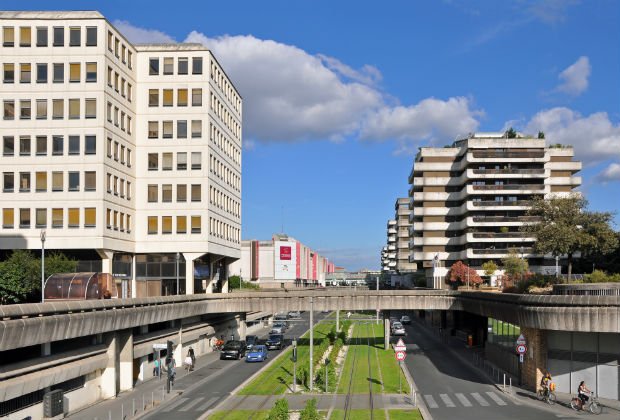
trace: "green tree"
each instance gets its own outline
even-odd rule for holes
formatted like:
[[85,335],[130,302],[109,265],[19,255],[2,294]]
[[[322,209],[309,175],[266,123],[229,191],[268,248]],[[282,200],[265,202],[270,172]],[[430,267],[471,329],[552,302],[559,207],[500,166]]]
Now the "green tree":
[[300,414],[300,420],[318,420],[321,418],[318,412],[317,407],[317,399],[313,398],[308,400],[304,408]]
[[58,252],[53,252],[50,254],[45,256],[45,277],[46,279],[53,274],[60,273],[72,273],[76,271],[77,265],[77,261],[68,258],[65,254]]
[[228,278],[228,283],[229,291],[244,289],[250,289],[255,290],[260,289],[258,285],[250,282],[242,281],[241,277],[237,275],[233,275]]
[[506,138],[512,139],[517,137],[517,132],[512,128],[514,127],[510,127],[505,133]]
[[40,285],[41,279],[40,261],[29,250],[14,250],[7,260],[0,262],[0,304],[13,304],[22,303],[35,300],[41,289]]
[[288,401],[284,398],[276,400],[274,407],[270,411],[268,415],[267,420],[289,420],[288,410],[289,411]]
[[537,138],[540,139],[545,139],[545,133],[543,131],[539,131],[538,134]]
[[530,223],[522,227],[523,231],[528,233],[535,237],[534,252],[541,254],[551,253],[554,257],[566,255],[568,264],[568,279],[570,280],[574,255],[579,252],[583,256],[597,254],[605,255],[614,251],[618,246],[618,238],[611,226],[614,213],[606,212],[593,212],[587,210],[587,201],[579,195],[574,195],[567,197],[558,197],[545,200],[540,198],[535,199],[527,215],[540,218],[539,222]]
[[513,250],[507,256],[502,259],[503,268],[506,274],[507,275],[514,279],[515,278],[523,277],[528,271],[529,267],[528,261],[522,258]]
[[498,266],[497,265],[493,260],[490,260],[482,264],[482,269],[484,270],[484,274],[489,277],[490,277],[498,270]]

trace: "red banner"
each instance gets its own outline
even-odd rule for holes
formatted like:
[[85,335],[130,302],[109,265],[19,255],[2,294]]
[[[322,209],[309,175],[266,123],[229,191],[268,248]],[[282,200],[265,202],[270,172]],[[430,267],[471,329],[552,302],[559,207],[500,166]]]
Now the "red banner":
[[281,246],[280,249],[280,260],[291,260],[292,258],[292,250],[290,246]]

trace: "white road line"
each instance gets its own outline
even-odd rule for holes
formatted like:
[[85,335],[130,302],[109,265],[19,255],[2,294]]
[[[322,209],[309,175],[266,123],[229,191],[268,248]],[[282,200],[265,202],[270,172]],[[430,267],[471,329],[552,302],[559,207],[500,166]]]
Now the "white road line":
[[203,412],[207,410],[218,398],[217,397],[213,397],[207,401],[198,408],[197,407],[197,411]]
[[468,399],[466,398],[464,394],[460,393],[456,393],[455,395],[462,405],[466,407],[471,407],[472,405]]
[[186,402],[190,398],[181,398],[178,402],[174,403],[171,405],[162,410],[164,412],[168,412],[180,405]]
[[188,411],[193,407],[199,403],[204,399],[203,397],[199,397],[178,411]]
[[492,400],[498,404],[498,405],[503,406],[507,405],[500,397],[493,392],[486,392],[486,393]]
[[424,397],[426,401],[429,408],[438,408],[438,405],[432,395],[424,395]]
[[440,394],[440,397],[444,403],[447,407],[455,407],[455,405],[452,401],[447,394]]
[[484,407],[491,405],[478,393],[473,393],[469,394],[482,406],[486,406]]

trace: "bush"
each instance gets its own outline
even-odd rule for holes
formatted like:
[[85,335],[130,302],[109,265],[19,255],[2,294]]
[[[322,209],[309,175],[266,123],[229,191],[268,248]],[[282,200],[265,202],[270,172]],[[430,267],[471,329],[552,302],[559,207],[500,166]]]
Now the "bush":
[[620,273],[607,274],[604,270],[595,270],[590,274],[586,274],[584,277],[585,282],[594,283],[616,282],[620,282]]
[[304,366],[299,366],[297,369],[296,375],[296,379],[298,383],[306,387],[308,387],[308,381],[309,371],[307,366],[303,365]]
[[274,406],[270,411],[268,415],[267,420],[288,420],[289,418],[288,411],[289,409],[287,400],[283,398],[277,400]]
[[228,277],[228,281],[229,291],[236,290],[240,290],[240,288],[246,289],[257,290],[260,288],[257,284],[245,281],[242,281],[240,277],[236,275]]
[[[315,380],[316,387],[320,390],[325,390],[325,367],[323,364],[318,370]],[[332,362],[327,366],[327,372],[328,386],[331,390],[336,383],[337,378],[336,377],[336,372]]]
[[320,418],[317,408],[317,402],[315,398],[308,400],[304,408],[300,415],[300,420],[319,420]]

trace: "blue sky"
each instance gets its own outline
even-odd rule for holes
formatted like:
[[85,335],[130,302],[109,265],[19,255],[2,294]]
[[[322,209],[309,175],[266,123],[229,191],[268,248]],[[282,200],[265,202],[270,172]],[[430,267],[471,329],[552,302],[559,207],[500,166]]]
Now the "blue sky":
[[[407,180],[415,152],[420,145],[446,145],[458,135],[473,131],[499,131],[511,126],[527,133],[546,132],[548,141],[574,145],[577,157],[584,162],[582,189],[593,210],[616,211],[620,206],[620,2],[614,0],[412,1],[192,1],[1,1],[4,10],[98,9],[132,40],[145,42],[200,41],[212,49],[244,98],[243,212],[242,238],[266,239],[281,229],[349,269],[379,268],[379,250],[385,242],[385,224],[394,214],[394,199],[407,195]],[[620,228],[620,216],[616,215],[616,229]]]

